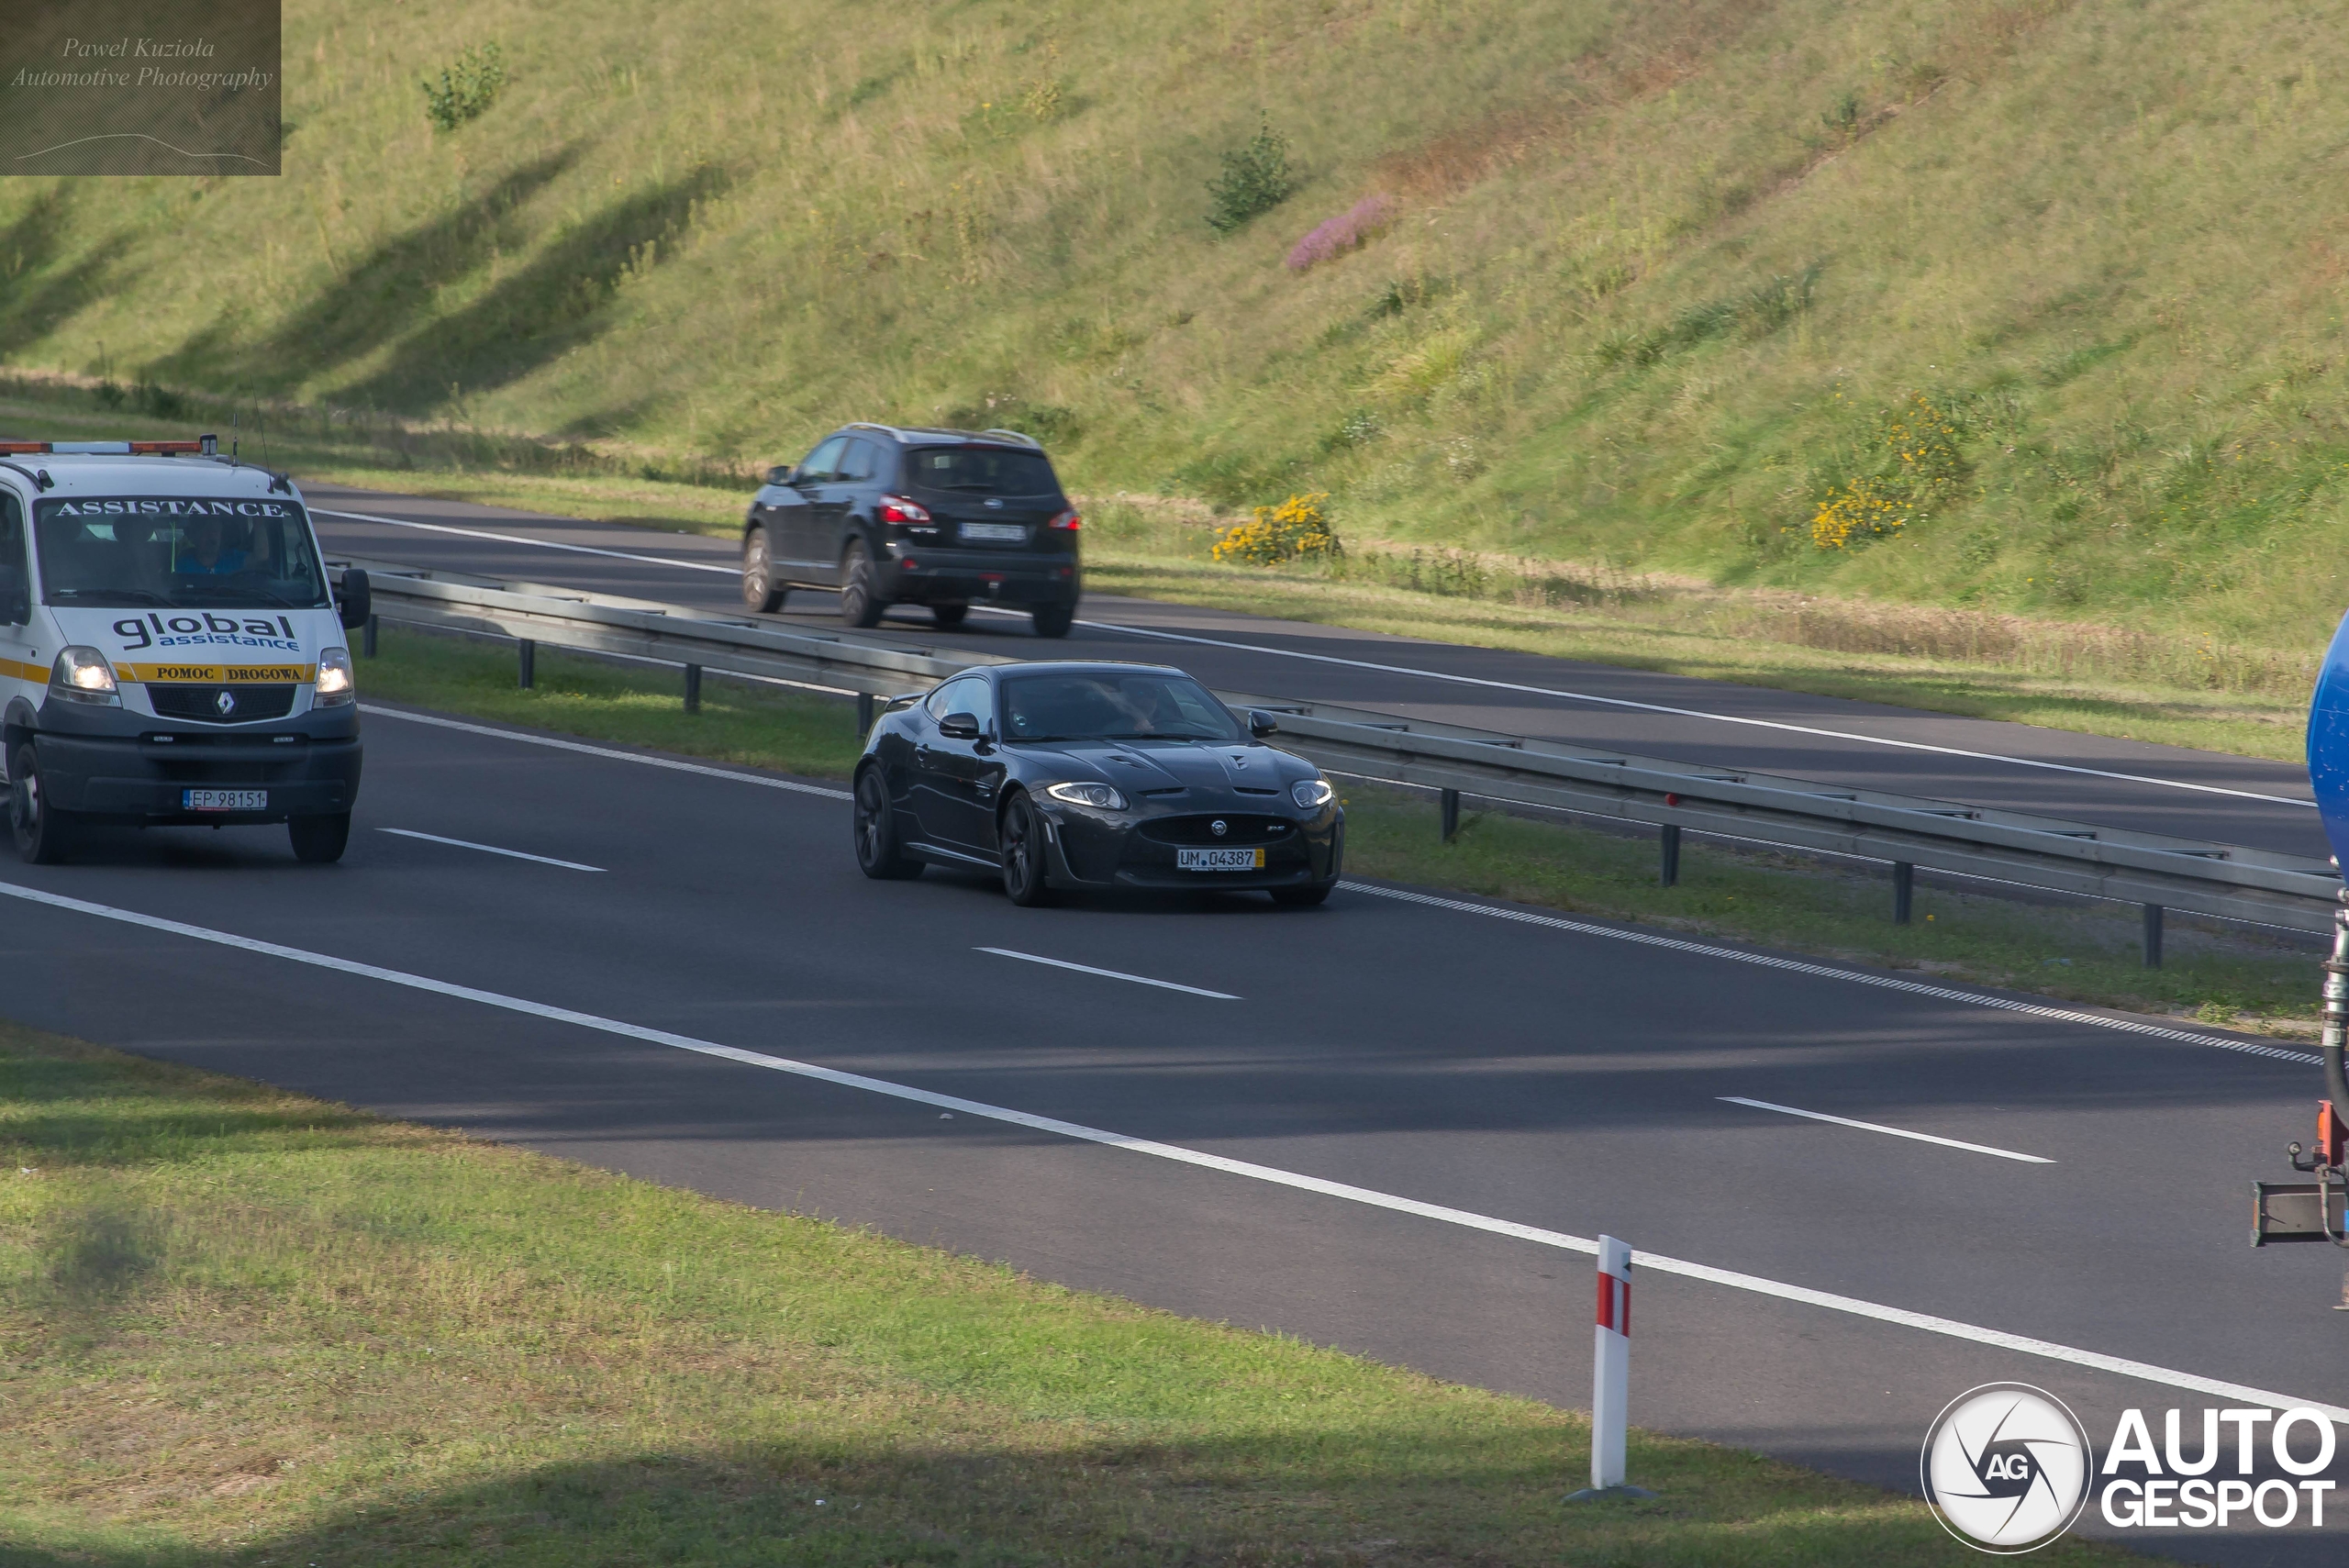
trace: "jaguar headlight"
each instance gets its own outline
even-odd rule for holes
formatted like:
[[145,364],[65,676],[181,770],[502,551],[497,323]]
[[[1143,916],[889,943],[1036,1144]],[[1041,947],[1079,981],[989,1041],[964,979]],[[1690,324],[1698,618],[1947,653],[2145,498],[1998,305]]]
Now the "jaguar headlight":
[[1046,785],[1044,793],[1056,800],[1105,810],[1120,811],[1127,808],[1128,803],[1122,793],[1113,786],[1102,783],[1067,782]]
[[104,654],[95,648],[78,645],[61,649],[54,662],[50,684],[50,693],[78,702],[109,705],[120,704],[116,674]]
[[1334,795],[1334,787],[1324,779],[1317,778],[1298,782],[1291,786],[1291,797],[1300,808],[1316,809],[1329,803]]
[[345,705],[355,700],[355,674],[348,651],[340,648],[329,648],[321,652],[317,668],[313,706],[318,707]]

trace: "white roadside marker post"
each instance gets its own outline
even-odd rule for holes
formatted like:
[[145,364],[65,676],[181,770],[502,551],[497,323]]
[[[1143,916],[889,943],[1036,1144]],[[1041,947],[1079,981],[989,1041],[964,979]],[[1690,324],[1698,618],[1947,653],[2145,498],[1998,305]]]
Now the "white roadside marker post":
[[1652,1496],[1657,1494],[1626,1485],[1631,1248],[1620,1240],[1602,1234],[1598,1255],[1590,1487],[1572,1494],[1566,1501]]

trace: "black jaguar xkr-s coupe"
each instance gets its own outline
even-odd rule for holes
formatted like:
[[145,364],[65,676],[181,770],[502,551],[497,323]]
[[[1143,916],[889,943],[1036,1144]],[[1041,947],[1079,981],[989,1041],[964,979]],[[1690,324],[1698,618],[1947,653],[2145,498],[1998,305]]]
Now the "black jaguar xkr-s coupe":
[[1277,726],[1262,712],[1241,720],[1193,678],[1174,668],[1119,663],[1041,662],[975,668],[948,679],[920,699],[892,706],[875,724],[854,774],[853,848],[864,874],[880,880],[917,876],[927,863],[997,871],[1016,904],[1035,906],[1059,889],[1261,889],[1284,905],[1319,905],[1341,877],[1344,817],[1332,787],[1311,762],[1263,743]]

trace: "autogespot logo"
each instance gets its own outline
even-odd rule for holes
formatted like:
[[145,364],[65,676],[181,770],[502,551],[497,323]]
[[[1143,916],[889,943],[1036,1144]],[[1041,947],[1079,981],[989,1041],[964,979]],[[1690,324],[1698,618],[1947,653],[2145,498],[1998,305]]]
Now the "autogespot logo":
[[1938,1519],[1960,1540],[1987,1553],[2015,1554],[2032,1551],[2060,1536],[2078,1518],[2087,1498],[2095,1465],[2086,1430],[2066,1406],[2043,1390],[2021,1384],[1992,1384],[1968,1390],[1943,1409],[1929,1429],[1920,1463],[1924,1492]]

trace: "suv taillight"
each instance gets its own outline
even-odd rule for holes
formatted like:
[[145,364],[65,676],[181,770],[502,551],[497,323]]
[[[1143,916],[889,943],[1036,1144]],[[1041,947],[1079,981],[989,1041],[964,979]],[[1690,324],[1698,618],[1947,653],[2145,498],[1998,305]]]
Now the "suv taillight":
[[932,520],[927,509],[912,500],[894,495],[884,495],[878,500],[878,518],[885,524],[927,528],[932,526]]
[[1074,531],[1082,528],[1083,523],[1082,516],[1074,509],[1068,509],[1054,517],[1047,523],[1049,528]]

